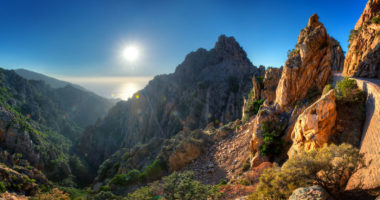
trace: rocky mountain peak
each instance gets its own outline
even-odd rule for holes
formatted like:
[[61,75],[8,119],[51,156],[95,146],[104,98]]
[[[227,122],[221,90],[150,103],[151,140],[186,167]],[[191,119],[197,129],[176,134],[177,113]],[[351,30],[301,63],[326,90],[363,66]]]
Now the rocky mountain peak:
[[215,45],[214,48],[217,53],[221,53],[231,55],[236,58],[241,58],[246,59],[246,54],[242,47],[239,44],[235,39],[233,36],[229,37],[223,34],[219,36],[218,40]]
[[313,14],[309,19],[308,25],[301,32],[298,38],[298,41],[296,47],[296,51],[300,52],[301,59],[303,60],[305,59],[307,55],[312,56],[313,56],[313,52],[314,53],[320,49],[322,49],[328,45],[328,38],[327,32],[323,24],[319,22],[319,18],[317,14]]
[[322,24],[319,22],[319,16],[317,14],[313,14],[309,19],[307,27],[311,27],[314,28]]
[[206,127],[210,122],[227,123],[241,117],[241,111],[244,101],[252,87],[250,83],[253,76],[258,76],[260,72],[248,59],[244,51],[233,37],[222,35],[212,50],[201,49],[188,54],[183,62],[179,64],[174,73],[155,77],[143,90],[139,91],[140,97],[131,99],[115,106],[103,120],[87,129],[83,135],[79,151],[88,154],[87,161],[96,167],[108,156],[115,152],[120,147],[130,148],[139,143],[147,143],[152,137],[169,138],[176,134],[183,129],[194,129]]

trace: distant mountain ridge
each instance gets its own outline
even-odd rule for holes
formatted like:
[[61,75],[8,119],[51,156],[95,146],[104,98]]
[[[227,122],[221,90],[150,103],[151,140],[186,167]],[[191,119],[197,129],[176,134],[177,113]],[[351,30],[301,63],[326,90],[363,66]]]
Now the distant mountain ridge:
[[25,69],[15,69],[14,71],[20,76],[26,79],[31,80],[41,80],[45,82],[48,85],[53,88],[60,88],[70,85],[78,89],[85,91],[90,91],[80,86],[75,84],[69,83],[71,82],[64,81],[39,73]]
[[[13,154],[17,154],[37,168],[43,170],[50,180],[60,181],[70,176],[76,172],[75,165],[70,164],[72,157],[76,163],[80,163],[71,152],[71,147],[75,145],[86,127],[107,114],[109,109],[114,105],[114,102],[90,92],[79,89],[70,84],[57,88],[53,88],[41,80],[28,80],[18,75],[14,70],[0,69],[0,148]],[[0,156],[0,162],[7,162],[7,156]]]

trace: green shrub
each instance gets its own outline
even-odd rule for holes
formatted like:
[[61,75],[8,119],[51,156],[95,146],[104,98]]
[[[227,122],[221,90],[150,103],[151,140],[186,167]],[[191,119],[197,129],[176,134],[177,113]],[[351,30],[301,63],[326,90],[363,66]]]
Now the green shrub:
[[246,107],[244,111],[245,114],[243,119],[241,120],[244,122],[245,122],[252,117],[252,116],[257,114],[261,106],[264,102],[264,99],[256,100],[249,99],[246,103]]
[[167,200],[174,200],[178,199],[185,200],[191,200],[195,199],[200,200],[213,199],[217,199],[221,195],[219,191],[217,186],[205,185],[198,181],[194,179],[193,173],[189,171],[186,171],[181,173],[175,172],[168,176],[162,178],[161,182],[155,182],[147,187],[143,187],[129,195],[124,199],[129,200],[136,200],[138,199],[147,200],[163,198]]
[[264,88],[264,76],[257,76],[255,77],[258,82],[260,86],[260,88]]
[[122,185],[124,186],[137,182],[139,178],[140,173],[137,169],[133,169],[128,172],[128,174],[119,174],[114,176],[110,181],[111,184],[118,185]]
[[372,23],[375,24],[379,24],[380,22],[380,17],[378,16],[374,16],[371,20]]
[[154,200],[156,196],[152,191],[153,190],[149,187],[145,186],[146,187],[142,187],[132,193],[127,194],[129,195],[123,200]]
[[250,184],[248,180],[245,178],[241,178],[240,180],[239,178],[239,183],[242,185],[246,186]]
[[281,138],[282,124],[278,124],[281,122],[277,122],[267,121],[262,123],[262,127],[261,125],[260,129],[263,133],[263,143],[260,147],[260,154],[264,156],[275,156],[280,154],[282,149],[283,144],[283,140]]
[[227,180],[225,179],[221,179],[218,184],[218,186],[225,185],[227,184]]
[[324,90],[323,88],[322,95],[323,95],[327,93],[332,89],[334,89],[332,85],[331,84],[327,84],[326,86],[325,84]]
[[86,199],[87,194],[88,195],[85,191],[72,187],[61,187],[60,190],[62,190],[68,193],[71,199],[77,200]]
[[108,185],[104,185],[100,187],[100,191],[111,191],[111,187]]
[[123,199],[119,196],[113,194],[112,192],[108,191],[104,192],[106,191],[102,191],[100,192],[93,197],[93,200],[120,200]]
[[289,50],[288,51],[287,55],[288,59],[289,59],[299,54],[299,49],[297,48]]
[[351,46],[351,42],[358,36],[361,30],[361,28],[357,29],[359,30],[351,30],[349,36],[348,43],[349,41],[348,48]]
[[358,102],[362,102],[364,101],[366,97],[364,92],[359,89],[355,80],[347,77],[344,77],[344,79],[340,81],[336,84],[336,90],[337,92],[336,97],[338,101],[351,102],[351,103]]
[[139,174],[139,179],[142,181],[148,181],[148,182],[156,180],[163,176],[167,168],[167,166],[165,162],[159,159],[156,159],[148,166],[144,169],[144,171]]
[[212,193],[212,186],[202,184],[198,181],[194,180],[193,172],[187,171],[186,172],[180,173],[175,172],[168,176],[163,178],[163,182],[162,187],[164,194],[164,198],[168,200],[180,199],[187,200],[197,199],[201,200],[203,199],[207,199],[211,196],[216,195]]
[[0,193],[2,193],[6,192],[6,188],[3,182],[0,182]]
[[333,144],[329,146],[325,145],[319,149],[306,152],[302,151],[293,156],[281,167],[275,167],[265,170],[260,177],[255,193],[250,198],[251,200],[266,199],[271,200],[284,199],[288,199],[294,189],[301,187],[309,186],[315,184],[322,186],[328,193],[334,196],[334,199],[341,199],[340,196],[344,191],[348,178],[359,169],[365,166],[364,164],[363,155],[359,154],[359,150],[347,144],[335,145]]
[[247,171],[250,167],[250,162],[248,158],[244,163],[243,166],[242,170],[243,172]]

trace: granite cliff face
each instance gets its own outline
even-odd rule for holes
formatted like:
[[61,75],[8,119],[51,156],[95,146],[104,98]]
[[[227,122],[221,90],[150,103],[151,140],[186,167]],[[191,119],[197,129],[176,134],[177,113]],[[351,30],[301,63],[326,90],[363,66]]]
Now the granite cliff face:
[[109,114],[103,120],[99,120],[95,125],[90,127],[85,131],[78,149],[91,165],[96,167],[119,148],[124,147],[130,148],[139,143],[145,143],[154,137],[169,138],[185,128],[190,130],[206,126],[209,122],[225,123],[241,117],[241,109],[244,97],[248,94],[251,88],[250,82],[253,76],[259,74],[258,69],[251,64],[243,50],[233,37],[228,37],[221,35],[212,50],[200,49],[187,55],[183,63],[178,66],[173,74],[156,76],[144,89],[136,93],[133,98],[125,102],[120,102],[110,110]]
[[316,14],[310,17],[308,24],[300,33],[296,47],[293,51],[289,52],[289,57],[285,64],[276,92],[276,102],[282,109],[286,109],[294,105],[295,101],[305,98],[307,94],[315,90],[321,91],[324,86],[327,82],[331,75],[332,68],[340,69],[340,66],[332,66],[334,63],[339,64],[342,56],[333,54],[337,51],[331,51],[332,45],[341,49],[338,44],[332,43],[323,24],[319,22],[319,18]]
[[343,75],[347,76],[364,77],[376,78],[380,78],[380,44],[379,46],[380,38],[380,0],[369,0],[361,16],[355,26],[354,30],[351,31],[349,41],[350,45],[345,59]]

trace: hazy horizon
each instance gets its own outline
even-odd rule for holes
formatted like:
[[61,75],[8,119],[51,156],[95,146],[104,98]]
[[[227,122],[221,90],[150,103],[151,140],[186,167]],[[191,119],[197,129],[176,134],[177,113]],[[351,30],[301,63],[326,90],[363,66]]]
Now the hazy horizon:
[[116,99],[127,100],[136,92],[142,89],[146,86],[149,81],[153,79],[153,77],[110,77],[112,76],[106,77],[75,77],[55,76],[51,76],[51,77],[68,82],[79,85],[97,94],[106,98],[112,98]]

